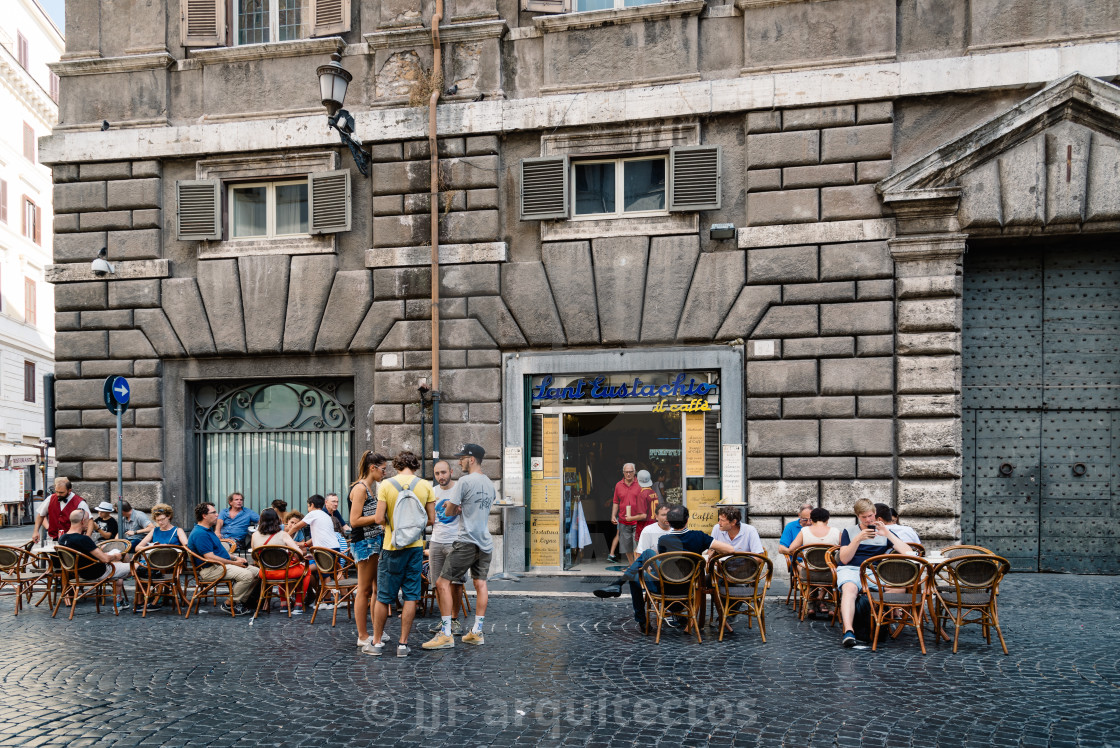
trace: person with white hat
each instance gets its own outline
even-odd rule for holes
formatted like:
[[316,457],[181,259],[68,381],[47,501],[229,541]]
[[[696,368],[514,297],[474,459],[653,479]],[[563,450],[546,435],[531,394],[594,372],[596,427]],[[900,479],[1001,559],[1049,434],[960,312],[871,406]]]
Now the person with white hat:
[[90,534],[97,542],[113,539],[118,537],[119,528],[116,518],[112,516],[114,511],[113,505],[107,501],[103,501],[93,510],[98,514],[91,522],[92,528]]

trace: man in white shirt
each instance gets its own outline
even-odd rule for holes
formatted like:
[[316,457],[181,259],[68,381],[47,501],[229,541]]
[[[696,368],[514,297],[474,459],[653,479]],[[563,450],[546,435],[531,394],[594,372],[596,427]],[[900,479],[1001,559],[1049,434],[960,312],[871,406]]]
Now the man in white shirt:
[[671,530],[667,517],[669,508],[669,504],[660,504],[657,509],[655,517],[655,523],[644,528],[640,535],[636,550],[636,554],[640,556],[646,550],[656,550],[659,538]]
[[756,529],[749,525],[741,525],[741,511],[734,507],[720,507],[718,511],[718,522],[711,533],[713,538],[726,543],[735,548],[735,552],[763,553],[763,548],[759,534]]
[[905,542],[921,545],[921,542],[917,532],[910,527],[898,524],[899,516],[895,510],[888,505],[880,503],[875,503],[876,518],[881,519],[887,524],[891,532]]
[[297,532],[304,527],[308,527],[311,537],[312,546],[322,547],[338,551],[339,543],[334,531],[334,522],[331,516],[324,511],[325,501],[323,496],[317,494],[312,496],[307,500],[308,512],[302,520],[296,524],[293,530]]
[[57,477],[54,482],[54,492],[47,500],[43,501],[35,518],[33,540],[38,544],[40,535],[40,528],[45,527],[50,537],[56,540],[69,531],[71,523],[69,518],[73,512],[79,510],[85,514],[86,532],[89,531],[92,514],[86,501],[80,496],[73,492],[70,480],[65,477]]
[[[445,512],[448,499],[459,500],[458,483],[451,478],[451,469],[447,460],[441,460],[433,466],[433,476],[436,482],[433,491],[436,499],[435,508],[435,519],[427,548],[429,588],[434,588],[447,558],[459,533],[461,525],[461,513],[449,516]],[[452,616],[451,627],[452,635],[462,635],[463,627],[459,618],[462,596],[457,588],[452,595]],[[429,628],[430,633],[435,633],[441,630],[443,621],[438,621]],[[461,586],[465,580],[459,580],[456,584]]]

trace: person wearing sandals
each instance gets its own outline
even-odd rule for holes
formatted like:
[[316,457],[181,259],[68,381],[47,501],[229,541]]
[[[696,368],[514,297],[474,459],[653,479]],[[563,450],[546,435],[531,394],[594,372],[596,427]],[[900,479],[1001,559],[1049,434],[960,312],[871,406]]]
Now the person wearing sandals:
[[[352,485],[349,496],[351,510],[349,524],[351,528],[350,552],[356,563],[358,574],[358,580],[354,606],[357,631],[357,647],[364,647],[372,643],[368,627],[370,604],[376,593],[376,581],[379,559],[384,537],[384,528],[375,521],[378,504],[378,482],[384,478],[388,458],[378,453],[368,450],[363,453],[359,465],[359,480]],[[387,641],[389,636],[382,636]]]
[[[830,546],[839,545],[841,538],[841,531],[828,525],[830,514],[826,509],[820,507],[811,509],[810,518],[811,524],[801,529],[789,546],[790,552],[795,552],[804,545],[826,544]],[[829,615],[830,611],[826,602],[820,601],[812,612],[817,615]],[[807,572],[804,568],[798,568],[803,579]]]
[[[251,537],[251,546],[254,550],[266,546],[283,546],[299,553],[302,558],[304,552],[284,529],[279,516],[274,509],[270,508],[261,512],[259,524]],[[259,574],[262,579],[275,580],[302,578],[301,589],[295,596],[293,614],[303,614],[303,605],[312,576],[307,573],[307,564],[302,563],[287,570],[272,570],[261,568]]]

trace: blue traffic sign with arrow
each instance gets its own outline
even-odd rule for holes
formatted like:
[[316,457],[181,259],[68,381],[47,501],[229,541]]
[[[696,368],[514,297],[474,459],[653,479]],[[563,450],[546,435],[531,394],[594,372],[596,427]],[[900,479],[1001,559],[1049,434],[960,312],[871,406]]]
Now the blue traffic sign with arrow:
[[106,407],[111,413],[116,413],[119,409],[122,413],[127,409],[130,399],[130,386],[128,382],[124,377],[118,376],[110,376],[106,378],[104,385],[104,399]]

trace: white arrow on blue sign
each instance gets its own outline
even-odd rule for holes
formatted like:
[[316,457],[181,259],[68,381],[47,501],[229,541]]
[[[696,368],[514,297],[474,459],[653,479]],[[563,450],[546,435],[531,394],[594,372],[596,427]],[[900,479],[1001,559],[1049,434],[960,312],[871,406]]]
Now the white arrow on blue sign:
[[123,405],[127,405],[130,397],[130,389],[127,380],[123,377],[116,377],[113,383],[112,390],[114,398],[117,402]]

